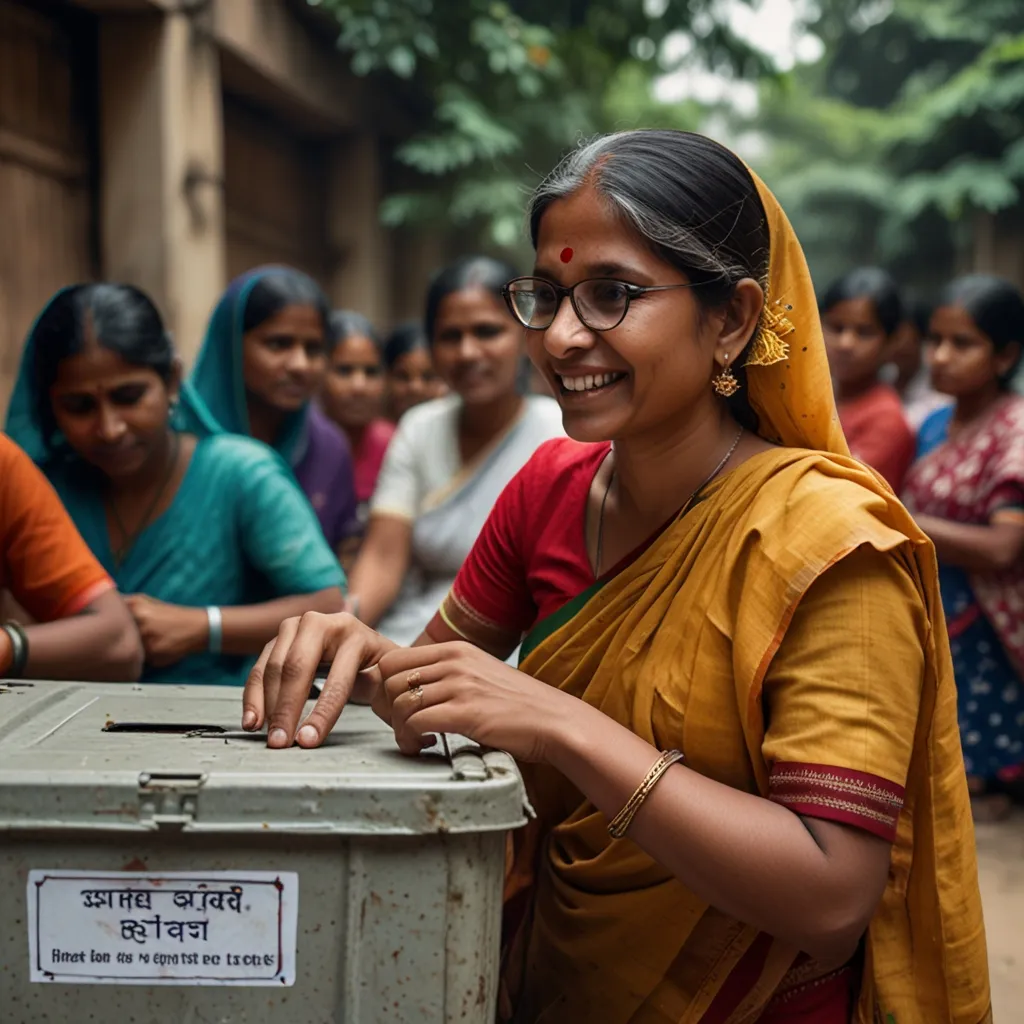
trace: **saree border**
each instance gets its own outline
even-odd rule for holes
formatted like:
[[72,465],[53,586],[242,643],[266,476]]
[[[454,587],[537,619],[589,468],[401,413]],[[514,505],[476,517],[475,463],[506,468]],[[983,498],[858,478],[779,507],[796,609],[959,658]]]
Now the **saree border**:
[[567,602],[545,618],[536,623],[523,639],[520,648],[519,666],[543,642],[573,619],[598,592],[609,582],[609,577],[598,579],[585,590]]
[[768,799],[800,815],[829,820],[853,826],[872,833],[889,842],[895,842],[899,817],[904,804],[905,788],[872,773],[822,764],[785,761],[777,761],[770,770]]

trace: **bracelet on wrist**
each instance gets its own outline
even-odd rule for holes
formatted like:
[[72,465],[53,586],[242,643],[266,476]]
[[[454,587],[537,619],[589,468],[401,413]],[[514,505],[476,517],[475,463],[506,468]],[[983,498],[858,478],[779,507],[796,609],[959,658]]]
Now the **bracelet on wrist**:
[[210,654],[218,655],[222,653],[223,629],[222,613],[219,606],[207,606],[206,611],[208,623],[208,641],[207,648]]
[[9,621],[4,623],[0,627],[7,636],[12,650],[11,663],[5,672],[8,678],[17,679],[22,678],[26,669],[29,655],[29,641],[25,630],[17,623]]
[[664,751],[645,777],[624,807],[609,824],[608,831],[612,838],[617,839],[624,837],[642,805],[663,775],[674,764],[683,760],[684,756],[679,750]]

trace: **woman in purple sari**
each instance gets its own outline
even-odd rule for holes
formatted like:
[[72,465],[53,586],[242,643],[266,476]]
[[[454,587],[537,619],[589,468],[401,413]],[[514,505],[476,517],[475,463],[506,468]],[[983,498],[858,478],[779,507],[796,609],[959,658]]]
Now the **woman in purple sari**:
[[190,381],[223,430],[248,435],[269,444],[286,460],[314,509],[329,544],[336,551],[346,538],[359,531],[352,454],[343,433],[312,402],[321,387],[327,370],[328,303],[319,286],[304,273],[288,267],[262,267],[240,276],[230,285],[214,311]]

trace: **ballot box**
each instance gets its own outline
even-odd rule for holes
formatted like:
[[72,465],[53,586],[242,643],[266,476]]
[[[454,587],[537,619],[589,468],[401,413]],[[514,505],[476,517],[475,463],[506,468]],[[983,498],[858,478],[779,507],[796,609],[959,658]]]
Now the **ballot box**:
[[502,893],[508,832],[524,824],[526,807],[521,778],[508,755],[483,750],[455,738],[414,759],[399,754],[390,731],[367,707],[348,707],[323,748],[268,751],[264,737],[240,731],[241,690],[224,687],[39,682],[0,683],[0,1019],[6,1024],[121,1022],[140,1024],[337,1024],[493,1022],[495,1013]]

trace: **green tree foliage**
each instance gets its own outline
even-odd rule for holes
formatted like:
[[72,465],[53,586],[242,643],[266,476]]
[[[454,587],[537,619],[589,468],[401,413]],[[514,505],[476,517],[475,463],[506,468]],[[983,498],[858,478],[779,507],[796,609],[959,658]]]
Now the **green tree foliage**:
[[903,278],[928,287],[949,272],[979,210],[1001,215],[1021,209],[1024,162],[1024,6],[1019,0],[896,0],[890,5],[864,4],[851,15],[851,4],[828,0],[815,28],[827,46],[821,62],[762,88],[762,106],[757,125],[771,143],[771,156],[765,168],[805,242],[817,279],[829,278],[854,263],[872,261],[891,265]]
[[706,63],[738,75],[755,76],[768,71],[764,59],[732,35],[724,22],[715,19],[716,0],[351,0],[307,0],[333,14],[339,25],[338,43],[358,75],[391,75],[390,88],[406,82],[405,96],[420,130],[397,149],[397,161],[411,172],[384,203],[382,215],[389,224],[428,223],[477,234],[496,246],[510,248],[521,242],[525,195],[568,147],[597,132],[641,126],[697,127],[702,113],[696,104],[660,105],[651,98],[651,81],[667,68],[658,55],[668,33],[693,30]]

